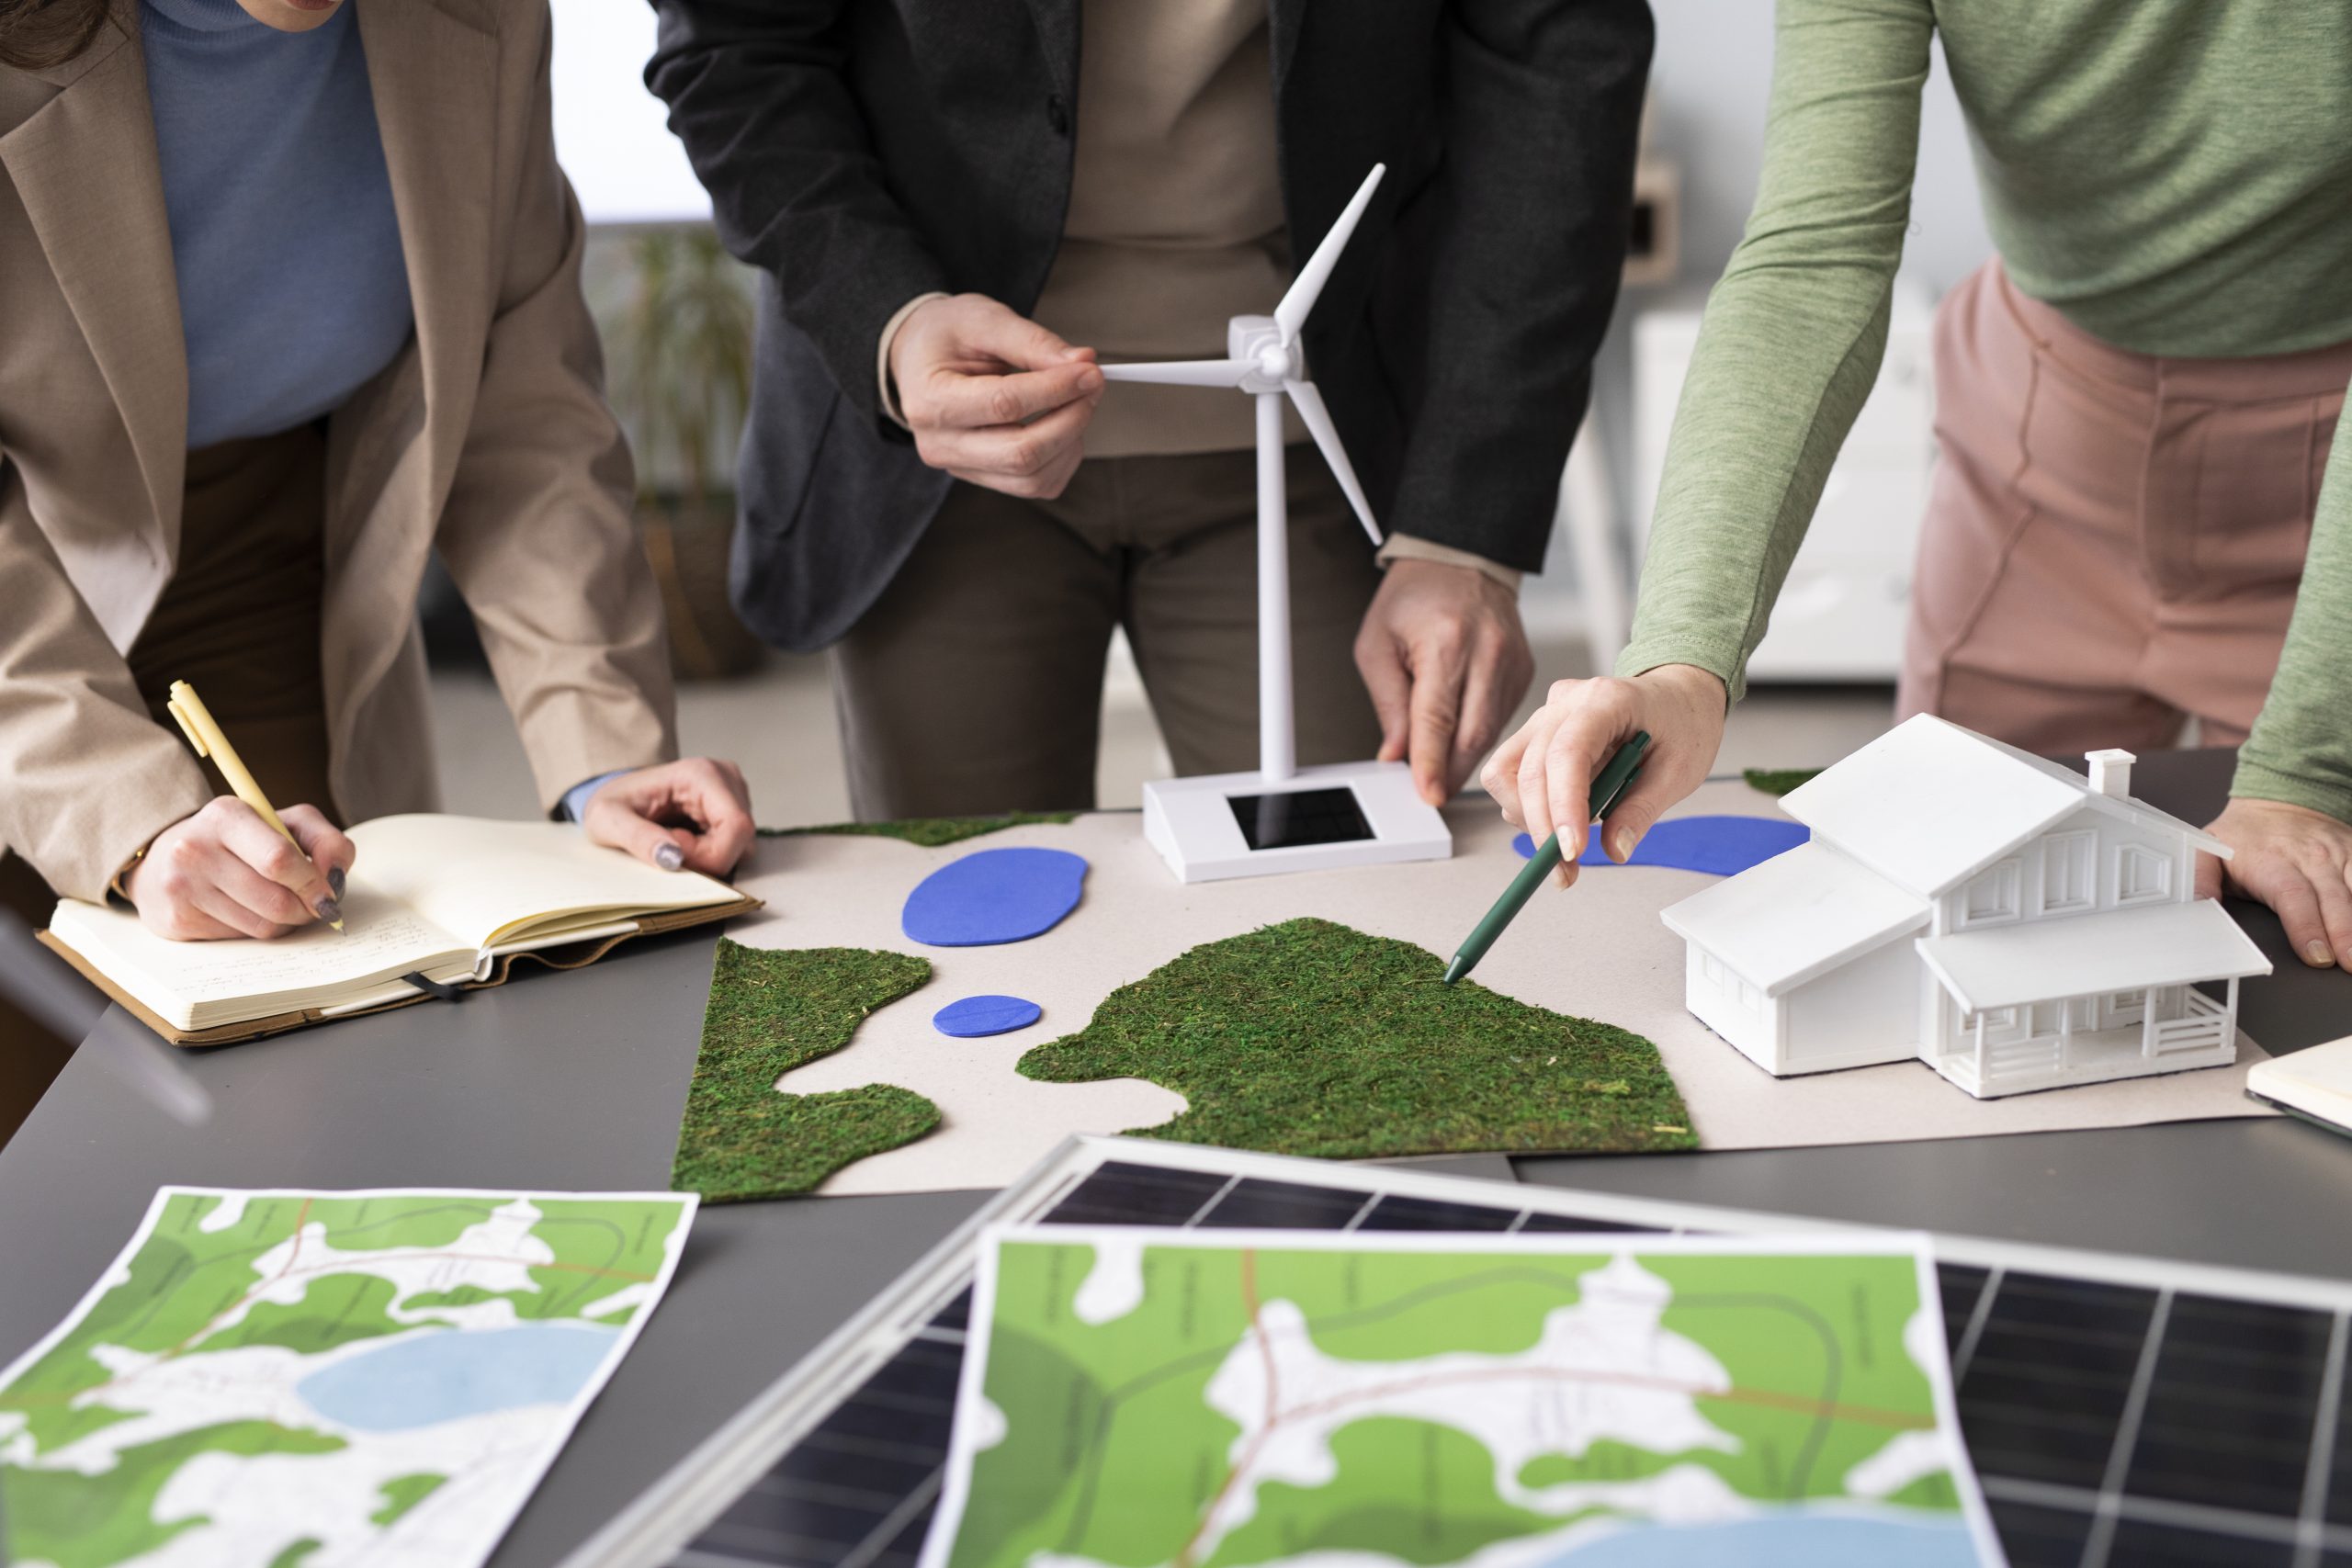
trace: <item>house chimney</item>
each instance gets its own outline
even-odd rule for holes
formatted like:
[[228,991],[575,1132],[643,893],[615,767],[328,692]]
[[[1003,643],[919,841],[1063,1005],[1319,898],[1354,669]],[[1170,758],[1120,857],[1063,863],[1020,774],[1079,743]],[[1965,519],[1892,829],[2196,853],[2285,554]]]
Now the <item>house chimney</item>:
[[2086,752],[2090,787],[2095,792],[2109,797],[2129,798],[2132,767],[2136,759],[2133,753],[2120,749],[2108,749]]

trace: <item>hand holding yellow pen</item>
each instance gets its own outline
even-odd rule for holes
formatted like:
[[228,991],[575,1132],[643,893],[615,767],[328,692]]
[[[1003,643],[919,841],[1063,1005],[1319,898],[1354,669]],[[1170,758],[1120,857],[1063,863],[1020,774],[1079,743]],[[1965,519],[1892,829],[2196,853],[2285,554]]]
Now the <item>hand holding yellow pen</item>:
[[[209,758],[231,785],[232,793],[300,852],[302,846],[288,830],[191,685],[182,680],[172,683],[166,705],[199,758]],[[339,916],[327,922],[339,933],[345,933],[345,921]]]

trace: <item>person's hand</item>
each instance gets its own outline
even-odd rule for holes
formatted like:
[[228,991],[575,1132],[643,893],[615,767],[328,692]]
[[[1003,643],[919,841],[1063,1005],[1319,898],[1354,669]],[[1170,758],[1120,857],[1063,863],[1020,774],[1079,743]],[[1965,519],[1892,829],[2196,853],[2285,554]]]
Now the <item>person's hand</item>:
[[2219,898],[2225,888],[2267,904],[2278,913],[2296,954],[2312,967],[2352,966],[2352,826],[2318,811],[2281,802],[2236,797],[2206,829],[2236,852],[2228,863],[2208,853],[2198,856],[2196,895]]
[[1408,760],[1417,791],[1430,806],[1441,806],[1461,786],[1515,709],[1533,674],[1533,662],[1511,592],[1473,568],[1404,558],[1390,565],[1359,630],[1353,655],[1384,729],[1378,761]]
[[929,300],[906,317],[889,348],[889,365],[900,408],[923,462],[967,482],[1018,497],[1050,499],[1061,494],[1083,455],[1081,437],[1106,383],[1091,349],[1074,347],[1044,327],[985,296],[967,294]]
[[1619,746],[1642,730],[1652,737],[1634,781],[1610,814],[1603,849],[1612,861],[1623,863],[1663,811],[1690,794],[1708,774],[1722,743],[1727,705],[1725,685],[1715,674],[1693,666],[1673,663],[1625,679],[1564,680],[1553,683],[1545,705],[1487,761],[1480,780],[1510,822],[1523,829],[1538,846],[1556,829],[1562,835],[1561,886],[1574,883],[1589,821],[1587,810],[1592,780]]
[[590,795],[581,826],[594,842],[619,849],[670,872],[686,868],[722,878],[740,860],[755,837],[744,778],[735,763],[706,758],[690,758],[632,771],[607,781]]
[[277,937],[314,920],[340,919],[338,902],[356,852],[352,842],[311,805],[293,805],[278,814],[300,849],[270,828],[254,810],[234,796],[223,795],[159,834],[125,880],[122,889],[137,909],[142,924],[163,937],[175,941]]

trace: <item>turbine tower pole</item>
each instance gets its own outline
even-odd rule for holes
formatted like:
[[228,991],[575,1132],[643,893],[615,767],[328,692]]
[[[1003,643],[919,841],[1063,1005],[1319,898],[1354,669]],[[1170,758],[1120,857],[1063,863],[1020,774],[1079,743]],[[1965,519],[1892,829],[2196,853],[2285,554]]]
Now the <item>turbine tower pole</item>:
[[1285,782],[1295,774],[1295,758],[1283,404],[1283,391],[1275,389],[1255,395],[1258,457],[1258,597],[1259,601],[1261,771],[1267,784]]

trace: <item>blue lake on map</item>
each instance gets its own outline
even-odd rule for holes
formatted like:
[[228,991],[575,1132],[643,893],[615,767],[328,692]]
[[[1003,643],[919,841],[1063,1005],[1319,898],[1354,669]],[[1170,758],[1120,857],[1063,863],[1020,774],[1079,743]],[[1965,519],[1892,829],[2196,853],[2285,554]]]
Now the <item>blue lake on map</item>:
[[1560,1553],[1545,1568],[1885,1568],[1892,1563],[1912,1568],[1972,1568],[1980,1562],[1966,1525],[1956,1519],[1918,1522],[1801,1511],[1710,1525],[1639,1527],[1594,1540]]
[[620,1331],[570,1324],[534,1324],[481,1332],[447,1331],[413,1336],[353,1357],[305,1377],[296,1387],[300,1397],[322,1416],[368,1432],[402,1430],[498,1410],[569,1402],[588,1382],[612,1349]]

